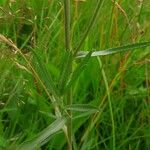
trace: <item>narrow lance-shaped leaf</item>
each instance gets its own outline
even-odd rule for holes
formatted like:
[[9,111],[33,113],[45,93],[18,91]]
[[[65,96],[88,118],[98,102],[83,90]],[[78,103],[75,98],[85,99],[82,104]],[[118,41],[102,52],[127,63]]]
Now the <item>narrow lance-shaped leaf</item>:
[[66,117],[63,117],[59,118],[56,120],[41,132],[37,135],[38,136],[33,139],[33,140],[25,142],[20,145],[17,150],[34,150],[40,146],[41,146],[47,142],[52,135],[56,133],[61,129],[62,129],[67,121],[67,118]]
[[79,112],[99,112],[99,109],[98,108],[88,104],[72,104],[72,105],[67,107],[66,109]]
[[[92,52],[91,57],[100,56],[110,55],[113,54],[121,52],[124,52],[129,50],[131,51],[137,49],[146,47],[150,46],[150,40],[149,42],[145,42],[132,44],[118,47],[114,48],[110,48],[105,50],[95,51]],[[86,57],[87,54],[88,56],[89,51],[81,51],[77,53],[76,58],[79,58]]]
[[85,119],[89,118],[92,114],[98,113],[94,111],[88,111],[90,112],[86,111],[85,112],[79,113],[74,115],[72,119],[75,120],[81,118],[85,118],[83,119],[87,118]]
[[82,38],[81,39],[79,44],[75,50],[75,54],[79,51],[82,45],[86,39],[88,35],[95,23],[100,10],[102,7],[104,0],[99,0],[97,3],[97,4],[92,17],[89,23],[89,25],[88,25],[86,30],[85,33],[84,33]]
[[84,117],[89,117],[91,115],[95,113],[97,113],[101,110],[100,109],[94,106],[87,104],[72,104],[69,108],[69,106],[65,109],[70,110],[73,112],[78,112],[78,113],[74,115],[72,119],[74,120],[82,117],[86,118]]
[[83,71],[85,68],[91,56],[91,53],[93,52],[88,52],[88,54],[86,56],[78,66],[74,72],[72,74],[69,81],[68,82],[66,86],[65,90],[69,89],[75,82],[79,76]]
[[71,65],[73,61],[73,59],[72,55],[71,55],[67,53],[64,57],[65,58],[61,61],[63,62],[62,66],[61,75],[60,73],[59,87],[60,93],[63,93],[64,89],[65,86],[68,80],[69,76],[71,72]]
[[32,51],[35,57],[35,60],[37,61],[33,62],[35,67],[36,67],[37,70],[40,76],[40,77],[44,83],[47,89],[48,89],[51,95],[52,93],[55,97],[56,98],[58,97],[58,93],[53,80],[52,79],[51,75],[49,74],[51,73],[48,73],[46,68],[42,61],[40,59],[38,55],[37,57],[37,55],[34,51],[33,49]]

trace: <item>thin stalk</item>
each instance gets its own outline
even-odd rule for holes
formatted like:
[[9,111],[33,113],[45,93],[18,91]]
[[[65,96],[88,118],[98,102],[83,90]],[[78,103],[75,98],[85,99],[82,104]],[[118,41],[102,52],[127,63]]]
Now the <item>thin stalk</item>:
[[116,0],[114,0],[113,3],[114,3],[112,9],[110,16],[110,20],[108,25],[109,25],[108,29],[108,33],[107,36],[108,34],[106,41],[107,39],[107,43],[108,47],[110,44],[109,40],[110,42],[112,28],[113,23],[113,19],[115,7]]
[[[69,55],[70,54],[72,53],[71,48],[71,44],[70,40],[71,42],[70,36],[71,38],[70,33],[70,13],[71,15],[70,8],[70,0],[64,0],[64,7],[65,23],[65,39],[66,51]],[[72,150],[72,114],[71,110],[67,110],[69,111],[67,112],[69,116],[68,125],[67,123],[68,139],[69,139],[68,142],[68,150]],[[70,106],[71,106],[72,102],[72,89],[71,87],[67,94],[67,105]],[[71,72],[72,70],[72,62],[71,60],[71,65],[69,69],[70,69]]]
[[103,78],[105,86],[108,99],[109,107],[110,111],[110,115],[112,124],[112,140],[113,138],[112,143],[112,147],[113,145],[112,149],[115,150],[116,144],[115,128],[115,126],[114,117],[112,104],[110,95],[110,91],[108,82],[104,69],[102,67],[102,62],[100,58],[98,56],[97,59],[98,60],[101,71]]
[[70,0],[64,0],[64,11],[65,15],[64,13],[65,17],[65,39],[66,51],[69,53],[71,51],[71,47],[70,40],[71,42],[70,37],[70,13],[71,15],[70,10]]

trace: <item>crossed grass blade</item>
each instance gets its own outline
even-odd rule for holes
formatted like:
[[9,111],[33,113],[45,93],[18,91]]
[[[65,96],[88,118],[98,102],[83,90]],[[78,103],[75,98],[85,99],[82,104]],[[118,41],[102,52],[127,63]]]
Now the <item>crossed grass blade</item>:
[[52,79],[51,75],[50,74],[47,70],[47,68],[46,68],[44,63],[43,63],[41,59],[36,53],[33,49],[32,51],[35,57],[35,61],[34,59],[33,63],[37,71],[38,72],[40,77],[43,81],[49,92],[49,94],[54,96],[57,101],[59,99],[58,92],[53,80]]
[[[145,48],[150,46],[150,41],[146,42],[144,42],[132,44],[127,45],[113,48],[110,48],[105,50],[93,51],[91,55],[91,57],[101,56],[110,55],[122,52],[128,51],[132,51],[136,49]],[[88,51],[79,51],[76,56],[76,58],[81,58],[86,57],[86,55],[90,52]]]
[[72,72],[71,76],[66,85],[65,90],[66,91],[72,86],[74,85],[76,81],[79,77],[80,75],[83,71],[87,65],[92,53],[93,52],[89,52],[79,65],[77,67],[73,73]]
[[66,109],[73,110],[71,111],[84,112],[88,112],[86,111],[90,112],[88,111],[95,112],[99,112],[99,109],[98,108],[91,105],[85,104],[72,104],[72,105],[67,107]]
[[73,116],[73,118],[74,120],[79,118],[82,117],[90,116],[92,114],[100,112],[98,111],[100,110],[96,107],[88,104],[72,104],[71,106],[67,106],[67,108],[65,109],[70,110],[73,112],[78,112],[79,114]]
[[73,59],[72,55],[71,55],[67,53],[66,54],[62,60],[62,67],[61,71],[60,78],[58,85],[59,89],[61,95],[63,95],[65,87],[69,78],[71,71],[71,65],[73,61]]

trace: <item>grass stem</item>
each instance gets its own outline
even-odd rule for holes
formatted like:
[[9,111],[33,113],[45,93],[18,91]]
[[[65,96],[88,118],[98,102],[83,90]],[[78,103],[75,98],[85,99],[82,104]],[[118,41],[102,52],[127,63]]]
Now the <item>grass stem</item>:
[[[71,50],[70,33],[70,13],[71,15],[70,10],[70,0],[64,0],[64,5],[65,21],[65,41],[66,49],[67,53],[71,54],[72,53]],[[68,110],[69,118],[67,126],[68,136],[69,141],[68,142],[68,150],[72,150],[72,115],[71,110]],[[72,90],[71,87],[67,94],[67,104],[69,107],[72,103]],[[72,71],[72,64],[71,65],[70,69],[69,67],[70,71]],[[71,60],[71,64],[72,62]]]

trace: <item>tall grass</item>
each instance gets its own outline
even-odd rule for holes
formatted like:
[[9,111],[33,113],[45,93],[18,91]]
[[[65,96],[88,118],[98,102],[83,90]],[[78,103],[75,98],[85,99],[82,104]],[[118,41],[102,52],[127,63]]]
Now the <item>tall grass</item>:
[[36,0],[10,1],[4,0],[0,2],[0,48],[1,52],[0,57],[0,128],[0,149],[32,150],[37,149],[52,149],[85,150],[92,149],[96,150],[103,149],[109,150],[130,149],[149,149],[150,145],[149,141],[150,137],[149,118],[149,106],[150,92],[149,78],[150,74],[149,70],[150,42],[149,35],[150,31],[149,12],[149,4],[147,0],[138,2],[134,1],[110,1],[106,0],[92,1],[74,1],[66,0],[62,1],[46,0]]

